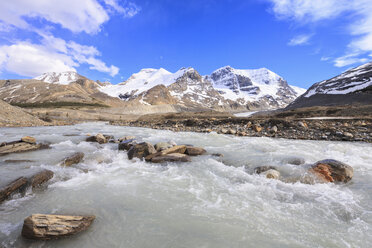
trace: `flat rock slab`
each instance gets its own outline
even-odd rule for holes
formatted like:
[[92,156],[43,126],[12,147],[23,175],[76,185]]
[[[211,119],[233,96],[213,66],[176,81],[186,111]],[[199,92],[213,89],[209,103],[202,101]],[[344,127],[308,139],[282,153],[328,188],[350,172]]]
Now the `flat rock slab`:
[[33,214],[25,219],[22,230],[22,235],[24,238],[40,240],[47,240],[70,236],[85,230],[91,225],[95,218],[95,216],[80,216],[58,215],[37,214]]
[[165,155],[161,156],[158,156],[151,159],[151,162],[155,163],[170,162],[190,162],[191,160],[191,159],[188,155],[179,153],[172,153],[170,154]]
[[170,148],[163,150],[159,152],[154,153],[147,156],[145,158],[146,161],[152,161],[153,158],[168,155],[166,154],[171,154],[175,153],[184,154],[186,150],[186,145],[177,145]]

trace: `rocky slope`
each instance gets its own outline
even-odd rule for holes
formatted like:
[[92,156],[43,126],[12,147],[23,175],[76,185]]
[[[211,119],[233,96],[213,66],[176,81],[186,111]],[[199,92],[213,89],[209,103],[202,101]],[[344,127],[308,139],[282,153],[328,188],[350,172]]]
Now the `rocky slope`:
[[4,101],[0,100],[0,127],[9,126],[34,126],[47,125],[47,123],[32,115],[22,110],[21,108],[12,106]]
[[295,99],[305,91],[304,89],[290,86],[283,78],[271,71],[265,68],[250,70],[240,70],[227,66],[214,71],[210,76],[206,76],[206,79],[209,80],[213,83],[213,87],[224,97],[240,104],[249,106],[251,109],[256,108],[260,108],[262,109],[284,107]]
[[47,107],[53,107],[64,106],[70,104],[74,106],[121,106],[121,102],[119,99],[111,97],[103,93],[98,89],[102,86],[100,84],[79,75],[76,81],[65,84],[67,82],[56,78],[45,77],[51,82],[46,82],[34,79],[10,80],[0,80],[0,99],[10,103],[26,107],[38,106],[43,107],[43,105],[47,105]]
[[287,109],[291,109],[316,106],[334,106],[357,105],[372,105],[372,62],[371,62],[349,70],[333,78],[319,82],[313,85],[302,95],[287,107]]

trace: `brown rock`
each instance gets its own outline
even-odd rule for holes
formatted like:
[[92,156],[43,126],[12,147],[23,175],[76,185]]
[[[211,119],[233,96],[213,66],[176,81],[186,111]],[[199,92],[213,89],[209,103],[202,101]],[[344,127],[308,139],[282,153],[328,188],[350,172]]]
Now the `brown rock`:
[[72,155],[64,159],[61,165],[64,166],[69,166],[80,163],[83,159],[85,155],[85,154],[81,152],[77,152]]
[[186,148],[185,154],[192,156],[196,156],[201,155],[206,153],[206,150],[202,148],[198,147],[194,147],[188,146]]
[[158,156],[151,159],[151,162],[155,163],[170,162],[190,162],[191,160],[191,159],[188,155],[179,153],[172,153],[170,154],[165,155],[161,156]]
[[110,136],[106,135],[106,136],[100,133],[94,136],[91,136],[86,139],[87,142],[98,142],[100,144],[108,143],[108,141],[110,138]]
[[184,154],[186,151],[186,145],[177,145],[172,147],[161,151],[156,153],[151,154],[147,156],[146,156],[145,160],[148,161],[152,161],[152,158],[159,156],[163,156],[168,154],[177,153]]
[[20,141],[21,142],[14,142],[6,143],[1,146],[0,147],[0,156],[9,154],[14,153],[18,153],[32,151],[38,150],[44,148],[43,145],[39,144],[32,144]]
[[25,136],[21,138],[21,141],[24,142],[31,144],[36,144],[36,139],[33,137],[29,136]]
[[119,142],[130,140],[134,140],[137,138],[134,136],[125,136],[121,138],[119,138]]
[[34,174],[29,178],[28,183],[32,188],[35,188],[50,180],[54,175],[54,174],[52,171],[48,170],[43,170]]
[[0,203],[7,199],[12,193],[17,192],[24,189],[27,185],[28,181],[27,178],[23,177],[21,177],[17,179],[10,183],[6,186],[4,188],[0,189]]
[[258,125],[254,125],[253,128],[255,132],[261,132],[262,131],[262,127]]
[[143,143],[136,144],[129,149],[128,154],[128,158],[131,159],[134,157],[140,158],[141,159],[144,157],[148,156],[148,155],[156,153],[156,151],[153,145],[147,142],[141,142]]
[[309,171],[314,174],[322,180],[326,182],[343,182],[345,183],[351,180],[353,176],[353,168],[350,166],[339,161],[330,159],[326,159],[328,160],[317,161],[319,162],[315,163]]
[[73,235],[77,233],[85,230],[91,225],[95,218],[95,216],[78,216],[56,215],[34,214],[25,219],[22,230],[22,235],[24,238],[42,240],[46,240],[55,239],[59,238]]
[[0,189],[0,203],[5,200],[14,193],[22,192],[20,193],[22,193],[29,187],[35,188],[41,185],[52,178],[54,174],[52,171],[48,170],[43,170],[33,174],[30,176],[25,177],[21,177],[11,182],[7,185],[4,187]]

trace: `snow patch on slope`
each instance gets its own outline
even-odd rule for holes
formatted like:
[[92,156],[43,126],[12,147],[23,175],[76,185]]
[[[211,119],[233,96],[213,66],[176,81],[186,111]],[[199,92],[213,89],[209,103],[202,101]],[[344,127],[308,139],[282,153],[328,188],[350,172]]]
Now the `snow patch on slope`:
[[126,96],[133,96],[138,95],[158,85],[162,84],[167,87],[173,83],[187,71],[191,69],[183,68],[176,72],[172,73],[162,68],[158,69],[152,69],[143,69],[139,72],[134,74],[126,81],[116,85],[107,85],[100,88],[102,92],[113,97]]
[[79,79],[81,76],[74,71],[68,71],[64,72],[48,72],[43,74],[33,79],[43,81],[49,83],[54,83],[59,84],[66,85]]

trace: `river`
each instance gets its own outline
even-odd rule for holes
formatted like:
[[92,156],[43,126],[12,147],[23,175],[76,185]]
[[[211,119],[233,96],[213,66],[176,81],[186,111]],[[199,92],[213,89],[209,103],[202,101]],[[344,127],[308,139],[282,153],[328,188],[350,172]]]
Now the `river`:
[[[15,197],[0,205],[0,246],[10,247],[211,247],[369,247],[372,243],[372,144],[362,143],[294,140],[229,136],[212,133],[176,133],[169,131],[141,128],[113,126],[103,123],[86,123],[72,126],[52,127],[0,128],[0,142],[15,140],[27,135],[34,136],[39,141],[52,143],[51,149],[0,157],[0,180],[40,167],[54,171],[55,175],[46,189],[30,192],[24,197]],[[183,164],[171,163],[166,165],[152,164],[137,160],[128,161],[126,152],[117,150],[117,144],[105,144],[89,143],[84,141],[88,134],[102,133],[113,135],[117,138],[127,135],[134,135],[140,140],[153,143],[172,140],[179,144],[190,144],[203,147],[210,153],[221,153],[225,157],[219,158],[207,155],[192,158],[192,162]],[[23,239],[20,235],[24,218],[34,213],[57,214],[76,214],[96,215],[96,220],[88,230],[72,237],[53,241],[31,241]],[[337,159],[352,166],[354,170],[353,180],[346,184],[319,184],[287,183],[251,173],[256,166],[267,165],[277,165],[283,177],[294,177],[304,174],[311,163],[328,158]],[[85,152],[85,159],[81,164],[67,168],[57,165],[63,158],[77,151]],[[304,158],[307,164],[302,166],[287,164],[292,157]],[[27,159],[35,162],[4,163],[11,159]]]

